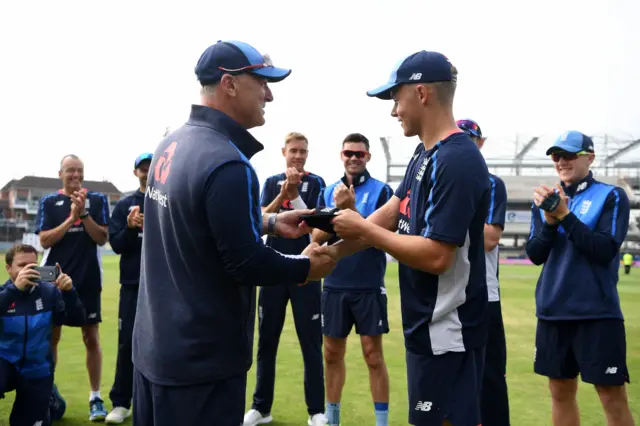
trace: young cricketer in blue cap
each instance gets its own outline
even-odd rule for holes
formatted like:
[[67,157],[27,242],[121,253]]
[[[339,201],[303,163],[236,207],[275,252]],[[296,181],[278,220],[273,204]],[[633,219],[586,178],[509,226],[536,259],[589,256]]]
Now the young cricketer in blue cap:
[[146,190],[147,176],[152,157],[152,153],[144,153],[135,158],[133,174],[139,181],[139,188],[130,195],[118,201],[112,213],[109,225],[109,238],[110,244],[115,253],[120,255],[120,292],[118,318],[118,347],[114,382],[109,396],[113,405],[113,410],[106,416],[105,423],[121,424],[130,415],[130,411],[133,389],[133,371],[131,343],[137,302],[139,283],[144,217],[144,198]]
[[242,425],[245,406],[247,373],[252,363],[256,286],[301,284],[322,278],[336,265],[331,257],[313,252],[313,244],[298,255],[283,255],[263,243],[262,234],[298,238],[311,230],[300,222],[300,215],[313,212],[305,209],[262,215],[258,179],[249,159],[264,148],[247,130],[264,124],[264,107],[274,99],[268,83],[284,80],[291,70],[274,67],[270,60],[246,43],[221,41],[207,48],[196,65],[196,74],[201,84],[201,105],[193,105],[187,123],[164,138],[154,152],[146,190],[142,260],[137,309],[133,335],[134,393],[133,421],[136,426],[200,425],[237,426]]
[[[547,151],[561,180],[555,189],[542,185],[534,191],[530,237],[525,251],[533,263],[543,266],[536,288],[536,313],[538,320],[535,345],[534,372],[548,378],[552,402],[553,425],[558,426],[579,424],[579,412],[576,397],[579,373],[584,382],[594,385],[600,397],[609,425],[633,425],[633,420],[628,405],[625,384],[630,381],[626,360],[626,340],[624,320],[617,289],[621,245],[628,231],[630,211],[628,196],[622,188],[602,183],[595,179],[589,168],[595,158],[594,144],[591,138],[577,131],[569,131],[559,136]],[[557,191],[558,196],[553,203],[549,202]]]
[[469,136],[457,127],[452,110],[458,72],[445,56],[437,52],[419,51],[400,61],[386,84],[372,91],[367,95],[394,101],[391,115],[399,120],[406,137],[417,136],[421,139],[408,166],[404,179],[389,202],[366,219],[347,209],[333,220],[335,230],[345,241],[318,249],[339,259],[363,248],[363,244],[383,249],[399,261],[402,318],[405,340],[409,402],[409,422],[414,425],[434,425],[476,426],[481,422],[479,408],[483,366],[483,352],[486,341],[487,290],[483,231],[489,205],[490,183],[488,171],[482,155]]

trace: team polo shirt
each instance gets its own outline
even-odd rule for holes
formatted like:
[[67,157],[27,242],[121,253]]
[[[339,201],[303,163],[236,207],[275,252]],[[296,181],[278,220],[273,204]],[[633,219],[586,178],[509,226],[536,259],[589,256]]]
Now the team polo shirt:
[[[490,190],[489,212],[487,216],[486,223],[490,225],[496,225],[504,230],[506,213],[507,197],[507,193],[505,185],[502,179],[490,173],[491,192]],[[497,244],[491,252],[485,252],[488,295],[488,300],[492,302],[500,301],[499,281],[499,248]]]
[[[380,291],[384,286],[384,277],[386,270],[386,256],[383,250],[372,247],[340,260],[333,271],[325,278],[323,288],[334,291],[344,291],[367,292]],[[365,218],[369,216],[388,201],[393,195],[392,189],[385,183],[371,177],[366,169],[363,174],[354,177],[353,182],[356,202],[355,206],[358,212]],[[341,183],[349,187],[346,175],[338,181],[328,186],[320,195],[318,202],[319,207],[335,207],[334,194],[335,190]]]
[[[42,265],[52,266],[59,263],[63,272],[71,277],[75,288],[81,291],[88,289],[101,289],[102,281],[102,271],[101,258],[98,246],[86,231],[81,219],[77,219],[61,240],[51,247],[45,250],[42,261]],[[63,223],[71,214],[71,198],[60,191],[41,197],[36,220],[36,234],[49,230],[54,229]],[[105,195],[97,192],[86,191],[85,209],[98,225],[107,226],[109,221],[109,208],[107,199]]]
[[448,352],[462,352],[483,346],[486,342],[486,313],[487,299],[486,270],[483,231],[489,208],[490,180],[485,161],[473,141],[465,133],[453,133],[427,151],[421,143],[415,151],[403,180],[395,194],[401,201],[398,228],[400,234],[420,236],[457,246],[454,263],[444,274],[436,275],[415,269],[402,264],[399,267],[402,315],[406,349],[411,352],[436,355]]
[[[312,209],[316,208],[319,194],[326,186],[325,181],[319,176],[309,172],[305,172],[298,187],[298,193],[308,208]],[[296,239],[291,239],[267,236],[266,245],[271,247],[280,252],[286,254],[300,254],[311,243],[310,236],[308,234]],[[261,195],[261,203],[262,207],[266,207],[280,194],[281,188],[286,180],[285,172],[269,177],[265,182]],[[283,212],[294,210],[290,200],[285,200],[278,211]]]

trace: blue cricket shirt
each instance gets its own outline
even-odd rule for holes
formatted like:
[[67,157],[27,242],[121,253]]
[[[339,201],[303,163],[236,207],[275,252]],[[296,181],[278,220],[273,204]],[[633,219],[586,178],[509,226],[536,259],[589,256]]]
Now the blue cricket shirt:
[[395,194],[401,200],[398,228],[401,234],[414,235],[456,245],[457,249],[453,264],[444,274],[436,275],[400,265],[400,283],[402,316],[406,349],[414,353],[439,355],[448,352],[462,352],[484,346],[486,342],[487,303],[486,266],[484,247],[484,225],[489,210],[490,180],[486,164],[475,143],[465,133],[453,133],[427,151],[421,143],[415,151],[404,178]]

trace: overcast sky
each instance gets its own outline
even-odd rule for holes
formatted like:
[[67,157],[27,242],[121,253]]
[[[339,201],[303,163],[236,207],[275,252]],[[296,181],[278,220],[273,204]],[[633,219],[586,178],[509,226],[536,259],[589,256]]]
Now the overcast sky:
[[0,9],[0,108],[2,128],[2,153],[0,157],[0,183],[26,175],[57,176],[59,160],[65,153],[77,153],[85,162],[85,179],[111,180],[123,191],[137,186],[131,171],[138,153],[154,150],[167,125],[174,128],[186,121],[191,103],[198,103],[198,86],[193,69],[203,49],[221,39],[242,40],[270,55],[276,65],[294,69],[288,80],[271,85],[276,100],[266,107],[266,125],[251,131],[267,148],[252,160],[262,181],[284,167],[279,148],[287,131],[306,133],[311,142],[308,169],[323,176],[330,183],[344,172],[338,157],[341,139],[349,132],[362,132],[373,142],[371,172],[383,179],[384,165],[379,136],[392,136],[392,151],[396,157],[413,150],[416,141],[403,139],[399,123],[389,115],[392,103],[366,97],[365,91],[385,82],[394,64],[406,55],[422,49],[441,51],[459,68],[459,82],[454,109],[457,118],[476,118],[488,138],[485,157],[512,156],[517,133],[522,143],[535,134],[543,137],[533,154],[540,154],[556,135],[569,128],[596,135],[609,134],[621,141],[640,137],[640,26],[640,2],[636,0],[451,1],[326,1],[317,3],[296,1],[191,2],[181,1],[147,3],[124,1],[100,2],[74,1],[2,2]]

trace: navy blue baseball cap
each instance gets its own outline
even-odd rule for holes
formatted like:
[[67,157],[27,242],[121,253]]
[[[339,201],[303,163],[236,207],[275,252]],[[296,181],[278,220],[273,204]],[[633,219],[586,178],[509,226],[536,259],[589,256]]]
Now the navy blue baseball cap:
[[269,82],[278,82],[283,80],[291,73],[291,69],[279,68],[274,66],[268,55],[264,55],[259,52],[253,47],[246,43],[237,41],[218,41],[217,43],[207,48],[200,57],[195,68],[195,73],[201,85],[213,84],[219,81],[225,73],[235,75],[243,73],[252,73],[264,78]]
[[452,81],[455,79],[452,72],[452,65],[446,56],[437,52],[423,50],[412,54],[400,61],[396,66],[392,72],[387,83],[377,88],[367,92],[368,96],[386,100],[391,99],[391,91],[398,86],[402,84],[429,83]]
[[482,132],[479,125],[474,120],[468,119],[461,119],[456,122],[457,127],[462,130],[470,136],[474,136],[482,139]]
[[559,136],[551,147],[547,150],[546,155],[550,155],[556,152],[563,152],[576,153],[583,152],[594,153],[594,144],[591,138],[578,131],[568,131]]
[[152,154],[150,153],[143,153],[137,157],[134,164],[134,168],[137,169],[143,161],[151,161],[152,159]]

